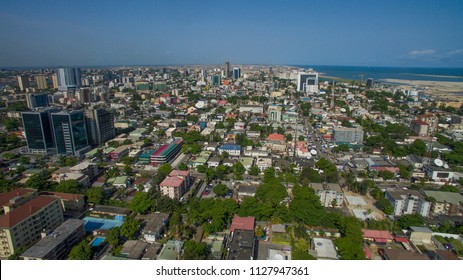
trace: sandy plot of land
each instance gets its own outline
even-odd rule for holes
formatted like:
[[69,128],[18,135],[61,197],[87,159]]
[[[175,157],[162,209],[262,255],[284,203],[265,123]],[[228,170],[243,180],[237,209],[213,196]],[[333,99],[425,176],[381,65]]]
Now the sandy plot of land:
[[383,82],[386,83],[390,83],[399,85],[403,88],[407,89],[411,89],[415,87],[422,88],[426,93],[431,94],[446,94],[455,95],[456,93],[460,93],[460,98],[463,98],[463,82],[434,81],[418,80],[412,80],[390,79],[384,79]]

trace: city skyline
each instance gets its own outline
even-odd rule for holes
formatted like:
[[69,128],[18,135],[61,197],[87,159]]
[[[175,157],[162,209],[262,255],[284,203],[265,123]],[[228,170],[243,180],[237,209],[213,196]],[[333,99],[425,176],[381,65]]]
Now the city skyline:
[[257,1],[251,2],[237,1],[232,5],[210,1],[195,3],[184,1],[171,1],[167,3],[155,1],[138,1],[130,6],[121,1],[108,1],[69,3],[56,3],[49,1],[16,1],[4,3],[0,16],[0,34],[6,43],[0,46],[0,67],[31,67],[139,65],[189,65],[206,64],[221,65],[226,60],[235,64],[298,65],[329,65],[427,67],[463,67],[463,19],[459,16],[463,10],[463,3],[456,1],[441,2],[433,1],[392,1],[382,2],[356,1],[347,3],[328,1],[321,3],[313,1],[290,1],[284,4],[278,1]]

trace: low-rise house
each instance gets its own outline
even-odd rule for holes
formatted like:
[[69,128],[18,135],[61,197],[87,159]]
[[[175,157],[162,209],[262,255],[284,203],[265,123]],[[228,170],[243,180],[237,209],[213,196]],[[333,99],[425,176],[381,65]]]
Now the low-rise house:
[[224,144],[218,148],[219,154],[221,155],[225,152],[226,152],[231,156],[240,156],[241,152],[241,147],[240,145],[232,144]]
[[410,241],[416,244],[417,245],[427,244],[431,244],[432,234],[433,233],[429,228],[423,227],[410,227]]
[[119,176],[115,178],[111,180],[111,179],[109,180],[112,184],[114,187],[124,189],[128,187],[129,185],[129,177],[127,176]]
[[124,243],[124,244],[121,250],[120,255],[128,259],[136,260],[140,260],[144,254],[145,250],[148,246],[150,244],[142,240],[129,240]]
[[183,247],[183,242],[178,240],[168,240],[164,246],[162,248],[157,258],[157,260],[177,260]]
[[255,163],[258,168],[259,168],[260,172],[264,172],[267,168],[271,168],[272,166],[272,158],[270,157],[261,157],[257,158]]
[[241,200],[245,197],[254,197],[256,193],[257,188],[256,186],[248,185],[239,185],[237,188],[238,199]]
[[453,216],[457,215],[459,216],[463,215],[463,196],[459,193],[436,191],[424,191],[424,192],[428,198],[432,197],[435,201],[432,206],[431,211],[432,215],[449,215]]
[[311,254],[315,257],[320,260],[338,260],[339,258],[336,248],[332,240],[331,239],[323,238],[313,238],[311,244],[311,250],[308,252]]
[[247,146],[243,153],[246,156],[257,158],[260,157],[265,157],[270,155],[270,151],[266,148],[268,147],[262,147],[258,149],[253,149],[252,146]]
[[143,236],[144,239],[148,242],[152,243],[161,238],[167,225],[169,218],[169,214],[156,212],[151,214],[147,215],[145,221],[145,225],[142,230],[141,232]]
[[112,151],[111,151],[109,155],[112,160],[116,160],[120,159],[129,153],[129,150],[127,145],[122,145],[124,146],[121,146]]
[[432,180],[440,182],[447,182],[453,179],[454,177],[455,172],[450,169],[447,169],[439,166],[431,165],[423,165],[423,170],[427,177],[431,179]]
[[211,157],[207,162],[207,166],[210,167],[216,167],[220,165],[222,161],[223,160],[219,157]]

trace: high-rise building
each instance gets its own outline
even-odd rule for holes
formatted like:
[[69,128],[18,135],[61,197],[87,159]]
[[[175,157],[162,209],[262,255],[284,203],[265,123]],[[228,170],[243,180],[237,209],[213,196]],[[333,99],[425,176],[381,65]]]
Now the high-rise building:
[[241,77],[241,69],[239,67],[235,67],[233,70],[233,77],[235,80]]
[[44,154],[51,153],[54,147],[53,130],[51,122],[51,115],[52,110],[39,110],[41,111],[21,112],[26,141],[29,153],[40,154]]
[[215,86],[220,86],[221,82],[221,78],[220,75],[213,75],[212,78],[212,85]]
[[54,89],[57,89],[59,85],[58,78],[57,74],[55,73],[56,74],[52,74],[52,85]]
[[225,78],[229,78],[230,76],[230,65],[229,61],[225,61],[224,68],[224,76]]
[[38,93],[34,94],[27,94],[26,96],[26,100],[28,108],[32,109],[40,107],[48,107],[49,105],[49,99],[48,94],[44,93]]
[[115,138],[114,115],[111,111],[103,108],[97,109],[89,109],[85,110],[85,115],[87,131],[87,136],[90,144],[94,146],[96,145],[100,145],[114,138]]
[[57,68],[58,89],[61,91],[75,90],[81,87],[81,70],[78,68]]
[[48,88],[47,81],[47,76],[45,75],[36,75],[35,78],[38,90],[39,89],[46,89]]
[[304,72],[298,73],[298,75],[297,90],[300,91],[304,92],[308,94],[318,93],[318,73],[316,72],[311,71],[307,73]]
[[28,88],[30,84],[29,83],[29,77],[27,76],[17,76],[18,84],[21,92],[23,92]]
[[282,119],[282,116],[281,107],[273,105],[270,105],[268,109],[268,118],[269,122],[278,123],[280,123]]
[[90,147],[88,143],[85,119],[83,110],[77,110],[73,111],[65,111],[51,114],[57,152],[59,154],[67,155],[68,154],[74,155],[79,157],[90,149]]
[[371,89],[369,88],[373,88],[374,85],[373,80],[372,78],[368,78],[366,84],[366,88]]

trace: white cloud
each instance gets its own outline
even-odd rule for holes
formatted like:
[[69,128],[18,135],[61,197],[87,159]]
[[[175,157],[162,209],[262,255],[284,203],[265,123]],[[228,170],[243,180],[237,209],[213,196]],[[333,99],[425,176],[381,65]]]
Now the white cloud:
[[436,54],[436,50],[434,49],[429,49],[425,50],[414,50],[408,53],[408,55],[413,56],[419,56],[432,55]]
[[453,56],[463,54],[463,49],[456,49],[458,50],[449,51],[447,54],[447,56]]

